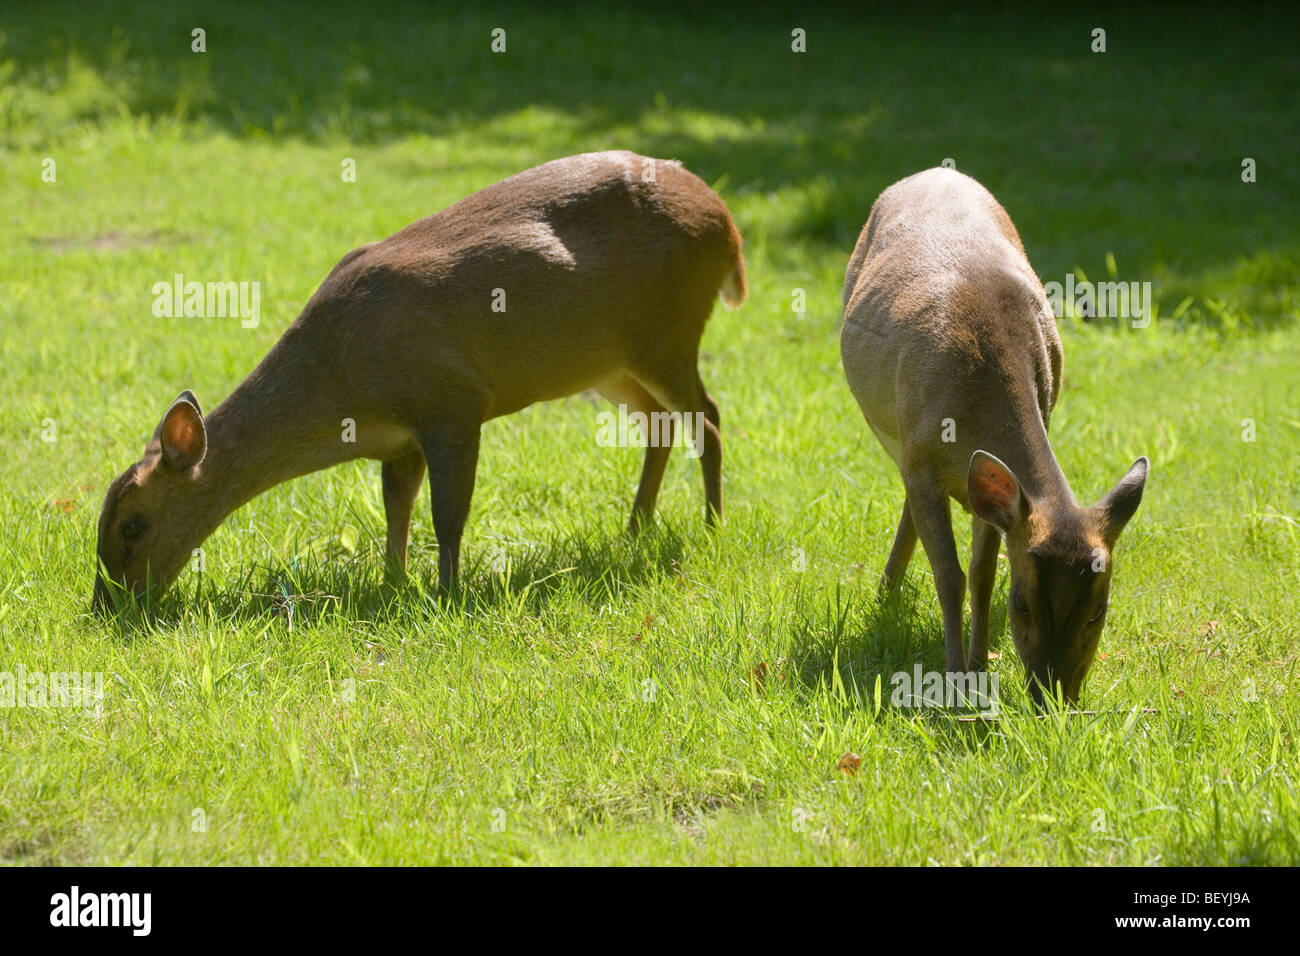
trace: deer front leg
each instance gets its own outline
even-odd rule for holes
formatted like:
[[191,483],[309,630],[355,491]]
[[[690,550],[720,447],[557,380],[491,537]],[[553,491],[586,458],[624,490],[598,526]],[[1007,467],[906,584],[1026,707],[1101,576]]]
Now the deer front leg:
[[908,503],[914,527],[931,565],[943,616],[947,673],[962,672],[965,668],[965,655],[963,649],[963,609],[966,585],[965,575],[959,562],[952,530],[949,500],[937,483],[924,479],[915,479],[906,482]]
[[992,592],[997,572],[997,561],[1002,537],[998,529],[977,517],[972,518],[972,542],[969,581],[971,608],[969,653],[967,665],[969,671],[981,671],[987,668],[989,628],[989,616]]
[[433,522],[439,546],[439,586],[445,593],[454,586],[458,578],[461,539],[470,508],[474,484],[480,440],[480,424],[476,422],[445,423],[421,436],[421,444],[427,463],[431,493]]

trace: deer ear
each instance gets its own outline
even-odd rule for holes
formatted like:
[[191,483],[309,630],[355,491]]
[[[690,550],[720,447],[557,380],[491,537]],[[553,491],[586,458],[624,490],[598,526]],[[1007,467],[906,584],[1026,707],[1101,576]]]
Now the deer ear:
[[176,401],[184,400],[187,401],[202,415],[202,410],[199,402],[197,398],[191,390],[187,389],[181,392]]
[[1017,479],[1008,466],[994,456],[978,449],[973,455],[968,470],[968,493],[971,510],[976,516],[1005,533],[1028,513],[1028,506]]
[[169,466],[179,471],[188,472],[202,461],[206,453],[206,431],[198,404],[191,392],[185,391],[173,402],[160,423],[157,436],[160,443],[164,462]]
[[1096,507],[1102,518],[1103,524],[1103,536],[1108,545],[1112,545],[1132,517],[1141,502],[1145,484],[1149,471],[1149,461],[1144,455],[1134,463],[1124,477],[1113,487]]

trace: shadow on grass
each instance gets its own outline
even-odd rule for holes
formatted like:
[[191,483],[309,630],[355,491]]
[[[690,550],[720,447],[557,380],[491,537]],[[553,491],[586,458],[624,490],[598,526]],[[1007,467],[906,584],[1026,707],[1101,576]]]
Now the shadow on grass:
[[404,627],[423,617],[507,611],[517,614],[539,614],[561,596],[595,608],[619,600],[624,593],[649,581],[677,574],[686,548],[678,533],[661,522],[638,536],[619,534],[598,536],[570,533],[503,555],[473,550],[461,570],[460,586],[447,595],[440,594],[436,581],[437,549],[423,548],[412,553],[405,579],[393,582],[384,577],[382,559],[379,554],[321,555],[301,550],[288,566],[249,565],[235,583],[216,584],[204,575],[169,591],[154,608],[132,603],[108,621],[121,639],[130,639],[147,630],[181,625],[197,612],[222,623],[240,625],[279,617],[292,626],[308,626],[338,620]]
[[859,706],[872,706],[873,689],[877,678],[882,681],[883,697],[887,701],[891,674],[910,670],[919,659],[927,670],[943,666],[942,630],[934,618],[922,619],[916,609],[918,591],[908,578],[903,587],[880,601],[873,590],[864,589],[860,595],[847,597],[837,589],[834,602],[826,604],[824,620],[804,619],[800,629],[806,640],[794,649],[800,679],[808,688],[818,690],[842,683],[847,700]]
[[[860,598],[845,599],[838,590],[833,605],[827,604],[825,620],[805,620],[801,629],[807,639],[794,650],[798,676],[808,694],[823,699],[827,695],[848,711],[876,711],[879,682],[879,711],[913,719],[934,718],[931,726],[946,726],[957,739],[983,739],[992,724],[956,720],[967,711],[897,706],[891,702],[895,674],[913,675],[918,666],[923,673],[944,671],[946,666],[942,622],[937,614],[918,611],[922,590],[909,576],[900,588],[880,601],[872,590]],[[1005,622],[1005,606],[994,599],[990,632],[990,650],[1000,653]]]
[[[765,224],[773,235],[848,252],[881,188],[950,157],[1004,200],[1041,274],[1058,279],[1082,266],[1095,279],[1111,251],[1128,281],[1155,278],[1170,285],[1166,313],[1187,294],[1225,302],[1262,325],[1290,319],[1287,288],[1300,250],[1286,210],[1299,196],[1297,115],[1285,91],[1293,87],[1295,10],[1278,5],[1253,18],[1210,5],[1174,19],[1161,9],[1060,9],[1026,18],[1013,8],[890,14],[801,7],[795,19],[806,32],[807,53],[793,52],[789,8],[758,4],[741,17],[706,3],[632,6],[615,12],[502,4],[492,10],[432,9],[421,3],[317,5],[307,17],[294,5],[236,2],[198,13],[176,4],[111,1],[70,10],[58,2],[15,6],[0,13],[0,70],[11,93],[0,106],[0,127],[18,148],[44,146],[83,124],[141,117],[183,125],[202,124],[243,140],[384,145],[414,137],[465,138],[500,152],[500,167],[513,170],[571,152],[620,147],[679,158],[709,181],[774,198],[788,187],[799,192]],[[480,152],[461,159],[454,148],[440,162],[412,162],[402,175],[434,177],[461,162],[496,176]],[[1089,51],[1089,37],[1100,18],[1123,40],[1102,57]],[[1253,152],[1269,175],[1243,189],[1240,152]],[[206,51],[192,51],[192,30],[206,29]],[[505,30],[506,51],[492,53],[493,30]],[[1215,276],[1230,276],[1228,296]]]

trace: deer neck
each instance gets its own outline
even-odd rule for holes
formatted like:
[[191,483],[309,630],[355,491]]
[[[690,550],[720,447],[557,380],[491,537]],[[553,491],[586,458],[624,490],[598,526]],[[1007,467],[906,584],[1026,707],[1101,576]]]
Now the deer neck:
[[1062,509],[1075,509],[1077,505],[1073,493],[1052,449],[1043,417],[1036,403],[1030,403],[1032,407],[1019,414],[1011,413],[1002,418],[1004,424],[991,436],[986,449],[1001,459],[1015,474],[1023,490],[1030,499],[1049,513]]
[[301,381],[301,375],[284,376],[274,353],[232,392],[205,420],[207,451],[196,479],[205,537],[236,509],[279,483],[356,458],[355,445],[343,442],[339,422],[333,419],[326,404],[310,396],[319,394],[311,383]]

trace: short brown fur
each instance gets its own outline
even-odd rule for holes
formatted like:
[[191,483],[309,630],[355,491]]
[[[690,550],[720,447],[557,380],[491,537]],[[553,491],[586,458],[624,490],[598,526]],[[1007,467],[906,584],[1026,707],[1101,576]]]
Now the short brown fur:
[[[139,462],[111,486],[100,518],[98,556],[108,578],[138,593],[170,584],[202,542],[230,512],[268,488],[300,475],[360,457],[381,460],[389,565],[404,569],[412,505],[428,470],[442,586],[449,586],[457,576],[461,538],[473,490],[481,424],[531,404],[593,388],[636,411],[704,414],[702,462],[709,522],[722,515],[719,412],[696,371],[700,339],[716,298],[737,306],[747,294],[740,236],[721,198],[677,162],[609,151],[558,159],[487,187],[383,240],[353,250],[338,263],[287,331],[253,372],[206,419],[188,391],[172,404]],[[648,448],[631,520],[637,528],[652,515],[669,448]],[[105,607],[111,590],[101,576],[95,602]],[[355,421],[355,442],[343,442],[344,419]],[[492,309],[499,288],[505,292],[505,311]]]
[[[949,169],[931,169],[898,182],[879,196],[847,267],[841,347],[846,377],[868,423],[901,471],[907,496],[881,584],[882,592],[898,584],[919,538],[931,563],[943,613],[947,670],[982,670],[987,666],[989,609],[1000,541],[1004,534],[1011,572],[1011,632],[1035,697],[1059,690],[1068,701],[1076,700],[1096,650],[1105,616],[1114,542],[1140,501],[1149,463],[1142,457],[1097,507],[1078,506],[1047,439],[1051,413],[1060,394],[1063,356],[1053,314],[1009,216],[988,191],[971,178]],[[971,615],[969,652],[963,647],[962,614],[967,581],[953,542],[949,498],[974,514],[970,581]]]

